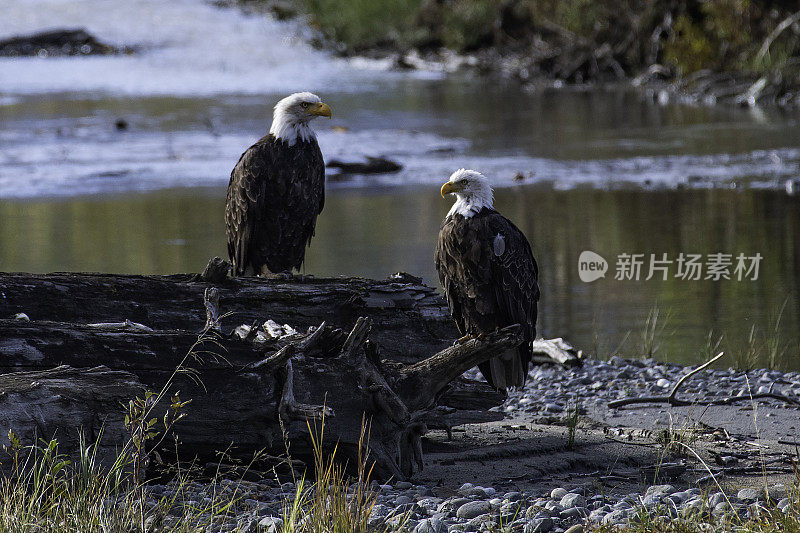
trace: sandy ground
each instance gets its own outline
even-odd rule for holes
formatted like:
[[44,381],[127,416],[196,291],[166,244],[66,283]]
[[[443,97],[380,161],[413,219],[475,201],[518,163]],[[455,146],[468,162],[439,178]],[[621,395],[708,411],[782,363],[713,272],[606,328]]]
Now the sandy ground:
[[[679,489],[697,486],[716,493],[718,483],[727,491],[748,487],[763,488],[766,484],[772,497],[782,497],[794,478],[792,463],[800,458],[800,409],[790,408],[741,405],[679,408],[660,405],[643,405],[614,410],[598,407],[581,417],[575,433],[575,445],[568,447],[568,430],[560,418],[552,418],[549,423],[533,423],[518,415],[498,422],[465,425],[454,429],[452,441],[444,431],[431,431],[424,441],[425,469],[418,475],[418,481],[429,485],[444,496],[466,482],[503,490],[548,491],[556,487],[571,488],[582,485],[594,493],[643,493],[648,485],[668,483]],[[677,451],[665,452],[658,438],[670,426],[692,450],[675,445]]]

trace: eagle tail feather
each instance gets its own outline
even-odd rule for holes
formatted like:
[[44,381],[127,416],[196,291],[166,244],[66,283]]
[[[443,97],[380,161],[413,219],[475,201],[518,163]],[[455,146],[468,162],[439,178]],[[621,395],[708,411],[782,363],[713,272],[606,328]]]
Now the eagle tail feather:
[[527,364],[524,364],[523,359],[519,354],[518,350],[514,349],[494,358],[479,366],[483,375],[491,385],[500,390],[504,390],[513,387],[520,387],[524,384],[527,371]]

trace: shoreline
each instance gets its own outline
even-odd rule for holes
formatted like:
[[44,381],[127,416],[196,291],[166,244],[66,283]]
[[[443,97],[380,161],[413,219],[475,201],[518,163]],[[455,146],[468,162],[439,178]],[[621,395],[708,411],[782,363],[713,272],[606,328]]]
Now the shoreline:
[[[311,14],[311,8],[295,0],[218,0],[215,5],[222,7],[235,7],[249,14],[274,17],[278,21],[301,19],[311,31],[308,43],[341,57],[380,62],[389,70],[415,70],[452,73],[465,70],[490,78],[494,76],[517,80],[530,90],[542,87],[589,89],[608,84],[621,84],[650,91],[655,102],[664,104],[672,100],[695,105],[732,105],[742,107],[774,106],[785,110],[800,107],[800,76],[795,65],[791,63],[759,72],[755,70],[712,68],[696,69],[680,75],[680,68],[657,62],[655,58],[668,55],[663,49],[657,54],[653,51],[651,61],[636,65],[621,65],[618,57],[630,52],[593,37],[587,39],[545,18],[535,23],[513,10],[524,2],[511,2],[494,22],[494,37],[477,40],[469,51],[459,51],[451,47],[433,44],[439,37],[430,37],[431,41],[422,40],[423,45],[401,44],[396,39],[380,39],[372,43],[348,44],[329,35],[336,30]],[[415,31],[442,31],[435,23],[435,11],[447,8],[425,4],[417,15]],[[756,56],[762,61],[769,48],[800,14],[799,12],[787,18],[766,37]],[[515,27],[503,30],[504,24]]]
[[[618,416],[604,417],[589,404],[578,412],[573,445],[569,445],[569,417],[541,394],[543,389],[572,388],[567,392],[591,398],[607,398],[629,394],[621,385],[626,381],[641,390],[663,389],[664,382],[690,371],[685,367],[617,358],[607,362],[587,358],[583,367],[568,369],[548,364],[534,368],[524,389],[513,392],[500,409],[507,417],[500,421],[454,427],[451,440],[443,429],[431,431],[424,441],[426,468],[410,481],[372,482],[371,488],[379,493],[369,519],[369,528],[426,533],[503,531],[553,533],[608,530],[645,524],[666,526],[670,520],[689,528],[699,523],[711,524],[709,531],[725,531],[752,521],[800,516],[799,479],[790,466],[797,451],[767,423],[751,427],[754,415],[765,422],[775,418],[782,425],[800,421],[800,408],[766,401],[745,412],[741,404],[728,409],[734,423],[714,428],[697,418],[697,427],[683,422],[679,429],[671,427],[673,443],[682,442],[693,453],[684,453],[656,430],[662,420],[652,412],[665,410],[647,405]],[[176,498],[188,503],[233,488],[241,494],[236,516],[220,517],[219,527],[244,531],[278,531],[283,523],[282,511],[295,495],[296,485],[283,479],[240,480],[190,484],[188,491],[172,485],[150,485],[147,493],[153,507],[159,498]],[[739,382],[744,371],[712,369],[699,373],[687,391],[706,389],[702,394],[726,393],[730,382]],[[800,402],[800,373],[763,370],[749,371],[757,384],[769,380]],[[164,525],[177,524],[178,518],[169,514]]]

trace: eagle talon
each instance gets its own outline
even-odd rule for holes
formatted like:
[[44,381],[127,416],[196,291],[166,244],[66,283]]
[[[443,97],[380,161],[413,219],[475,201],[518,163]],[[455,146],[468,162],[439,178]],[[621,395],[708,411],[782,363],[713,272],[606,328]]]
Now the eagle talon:
[[453,346],[461,345],[474,338],[475,337],[471,334],[467,334],[459,338],[454,341]]

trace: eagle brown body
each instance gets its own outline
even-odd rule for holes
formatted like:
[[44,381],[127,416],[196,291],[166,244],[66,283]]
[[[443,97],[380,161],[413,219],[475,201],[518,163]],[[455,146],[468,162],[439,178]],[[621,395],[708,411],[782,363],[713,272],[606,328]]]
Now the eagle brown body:
[[457,213],[450,213],[442,223],[435,255],[436,268],[458,330],[463,335],[476,335],[514,324],[521,324],[525,343],[478,366],[489,383],[500,389],[524,384],[531,355],[531,342],[536,336],[537,304],[539,299],[538,268],[529,243],[523,234],[514,224],[490,207],[484,207],[470,217]]
[[225,215],[229,256],[232,262],[234,275],[256,274],[277,273],[300,269],[303,263],[306,249],[314,233],[317,217],[323,208],[325,199],[324,180],[325,172],[322,154],[315,138],[307,140],[298,139],[292,146],[270,133],[262,138],[244,152],[232,172],[227,192]]

